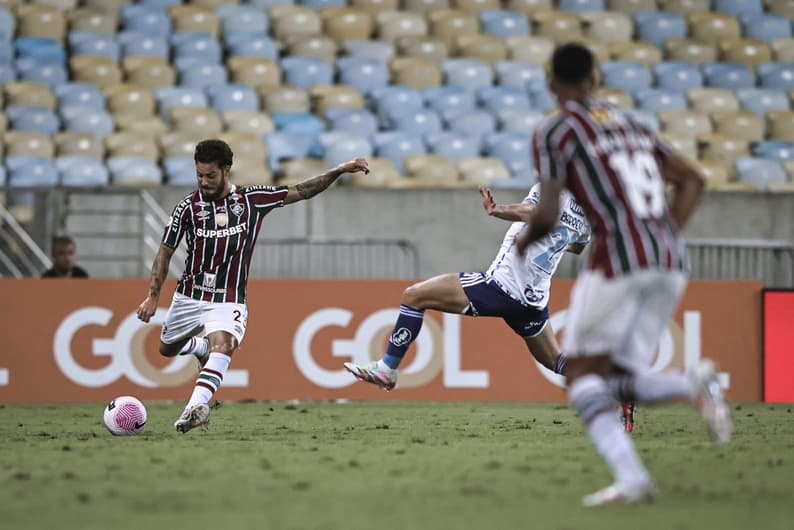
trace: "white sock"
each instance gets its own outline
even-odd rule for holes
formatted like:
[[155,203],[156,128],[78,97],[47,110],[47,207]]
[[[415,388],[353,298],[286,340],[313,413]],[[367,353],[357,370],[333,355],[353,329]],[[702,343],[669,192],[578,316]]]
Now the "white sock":
[[190,338],[179,352],[179,355],[183,355],[192,354],[198,357],[206,355],[209,351],[209,342],[207,338],[194,336]]
[[225,354],[218,352],[211,352],[206,364],[202,369],[196,381],[193,392],[186,406],[186,408],[202,403],[208,403],[213,394],[220,388],[223,379],[231,361],[231,357]]
[[594,374],[588,374],[575,380],[568,388],[569,398],[576,407],[590,437],[598,451],[611,469],[616,482],[623,484],[642,485],[649,483],[650,478],[638,456],[629,437],[625,432],[615,412],[617,405],[602,377]]
[[677,398],[695,399],[695,390],[688,377],[677,371],[666,371],[664,372],[644,372],[617,376],[609,378],[607,382],[610,392],[616,399],[626,402],[650,402],[665,401]]

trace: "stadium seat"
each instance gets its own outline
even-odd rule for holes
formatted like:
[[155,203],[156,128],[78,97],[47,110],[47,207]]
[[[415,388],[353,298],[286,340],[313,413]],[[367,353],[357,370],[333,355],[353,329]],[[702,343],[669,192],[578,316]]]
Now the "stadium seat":
[[71,55],[94,55],[108,57],[117,63],[120,56],[120,48],[114,36],[102,33],[84,32],[71,32],[68,37],[69,44],[71,51]]
[[671,61],[679,61],[692,63],[697,65],[714,62],[718,61],[719,51],[716,45],[697,41],[692,39],[684,38],[670,38],[665,41],[664,46],[664,55],[666,60]]
[[314,112],[320,116],[324,115],[326,110],[333,108],[343,108],[360,109],[365,107],[365,100],[362,94],[361,94],[351,86],[339,84],[337,85],[316,85],[310,91],[310,96]]
[[[15,70],[13,66],[0,64],[0,85],[16,79],[17,75]],[[62,69],[65,79],[66,75],[64,70]]]
[[366,95],[373,91],[374,89],[388,85],[390,78],[390,72],[388,66],[383,62],[376,59],[364,57],[340,57],[336,61],[339,82],[353,87],[361,93]]
[[385,62],[390,61],[395,55],[395,48],[394,43],[377,40],[347,40],[341,45],[344,53],[351,56],[373,58]]
[[228,81],[228,74],[224,65],[209,63],[185,63],[177,65],[177,68],[180,86],[202,90],[215,85],[225,85]]
[[111,175],[111,184],[116,185],[159,185],[162,181],[162,173],[159,167],[153,162],[145,158],[127,157],[111,157],[107,159],[107,166]]
[[51,135],[59,130],[60,126],[60,122],[57,115],[52,111],[46,108],[18,105],[7,105],[4,110],[11,129],[20,131],[39,132],[47,135]]
[[370,111],[363,109],[354,109],[332,108],[325,111],[325,115],[329,123],[330,130],[361,134],[366,137],[372,137],[378,130],[378,122],[376,117]]
[[496,132],[485,137],[485,153],[490,156],[500,159],[508,169],[512,177],[529,177],[534,172],[530,145],[530,138],[524,134],[505,132]]
[[706,160],[719,164],[725,169],[731,180],[735,175],[735,171],[734,162],[737,158],[750,156],[749,143],[745,140],[738,139],[719,135],[709,135],[698,138],[699,159]]
[[425,154],[427,151],[423,139],[417,137],[400,131],[391,131],[378,133],[373,138],[373,142],[375,149],[376,156],[388,159],[391,161],[401,174],[406,174],[404,159],[409,156],[419,154]]
[[105,90],[105,94],[108,110],[114,115],[119,115],[124,114],[142,116],[149,116],[153,114],[155,109],[155,101],[153,95],[149,89],[133,84],[127,83],[110,86]]
[[407,156],[404,161],[406,172],[408,178],[390,183],[390,187],[405,188],[420,188],[457,187],[459,182],[459,176],[455,165],[445,157],[435,154],[419,154]]
[[571,11],[579,13],[585,12],[602,11],[606,10],[605,0],[558,0],[557,5],[557,9],[565,11]]
[[460,87],[447,86],[429,88],[423,91],[422,95],[428,107],[435,111],[439,116],[445,116],[450,113],[455,113],[461,111],[472,111],[476,106],[476,99],[475,94]]
[[510,87],[498,86],[492,86],[481,89],[476,93],[481,107],[496,115],[505,110],[528,110],[531,104],[529,96],[525,90]]
[[457,161],[456,166],[463,181],[468,182],[474,185],[483,185],[487,186],[497,179],[506,179],[510,177],[508,169],[499,159],[491,157],[473,157],[461,159]]
[[0,41],[9,42],[14,38],[16,23],[15,18],[9,10],[4,7],[0,7]]
[[521,61],[500,61],[493,66],[496,73],[498,84],[502,86],[520,89],[525,89],[528,83],[535,80],[545,80],[545,73],[543,69],[540,65],[526,63]]
[[315,57],[321,59],[329,65],[333,66],[336,60],[336,56],[338,52],[338,45],[334,40],[328,37],[320,35],[309,35],[291,39],[287,47],[287,54],[292,56]]
[[721,62],[742,63],[753,69],[757,64],[771,62],[772,58],[770,49],[764,41],[753,39],[727,39],[721,41],[719,47],[719,58]]
[[371,38],[374,32],[374,20],[372,15],[362,10],[346,7],[329,7],[321,10],[324,34],[333,39],[341,46],[345,40],[367,40]]
[[140,5],[126,5],[121,10],[121,17],[124,30],[136,33],[157,37],[167,37],[171,32],[171,20],[164,11]]
[[55,64],[40,64],[33,60],[17,59],[16,64],[16,75],[13,68],[3,68],[1,65],[0,80],[5,81],[12,80],[16,78],[23,80],[44,83],[52,90],[58,85],[65,83],[68,77],[66,69],[63,66]]
[[767,121],[768,139],[779,140],[791,139],[794,138],[794,111],[770,111],[766,113]]
[[633,14],[640,11],[653,11],[658,9],[656,0],[607,0],[606,5],[608,10],[613,11],[622,12],[628,14]]
[[322,33],[322,21],[317,11],[308,7],[300,6],[274,6],[269,10],[271,23],[271,34],[280,42],[286,42],[290,39],[304,36],[317,35]]
[[161,88],[170,87],[175,84],[176,74],[174,70],[165,59],[159,57],[137,56],[125,57],[122,64],[126,75],[126,81],[154,90]]
[[707,88],[692,88],[687,91],[687,97],[690,107],[694,110],[704,113],[709,113],[719,111],[735,111],[739,110],[739,102],[732,92],[726,89],[709,87]]
[[637,109],[655,112],[663,110],[674,109],[686,110],[687,106],[687,102],[685,97],[682,93],[660,89],[643,89],[634,94]]
[[710,0],[658,0],[660,10],[664,10],[674,12],[681,15],[685,15],[691,12],[705,12],[710,10]]
[[[160,136],[157,140],[161,154],[164,159],[182,157],[193,157],[196,145],[206,137],[201,132],[196,130],[177,130],[166,133]],[[239,155],[237,146],[233,146],[236,161]],[[216,137],[220,136],[221,133],[217,133]]]
[[216,14],[220,17],[223,35],[228,35],[234,33],[263,34],[267,34],[269,29],[269,20],[265,11],[248,5],[224,5],[216,10]]
[[308,156],[322,157],[322,149],[318,140],[320,135],[325,129],[325,124],[316,115],[308,113],[273,113],[271,117],[279,132],[291,132],[303,134],[309,136],[310,142]]
[[721,111],[711,113],[711,117],[714,127],[714,133],[723,136],[735,138],[750,141],[761,141],[764,137],[765,125],[763,119],[753,112],[748,110],[742,110],[740,111]]
[[181,32],[183,33],[172,33],[171,38],[172,50],[174,60],[186,57],[195,57],[200,59],[206,63],[220,63],[222,56],[222,49],[220,44],[213,36],[203,33]]
[[77,156],[94,158],[100,161],[104,160],[104,143],[91,133],[85,133],[74,131],[64,131],[54,135],[53,140],[58,157],[73,155]]
[[275,40],[264,34],[233,33],[225,35],[225,44],[227,52],[229,56],[255,57],[266,58],[275,61],[279,59],[279,45]]
[[712,161],[706,160],[696,160],[696,166],[700,171],[704,178],[707,190],[732,189],[737,189],[734,185],[735,182],[730,179],[729,173],[722,165]]
[[768,42],[780,39],[792,38],[792,28],[790,20],[783,15],[769,14],[765,14],[742,19],[743,35],[746,38],[762,40]]
[[712,87],[722,88],[734,91],[744,88],[751,88],[755,86],[755,77],[752,71],[745,64],[729,63],[724,63],[706,63],[701,65],[701,69],[704,73],[707,86]]
[[6,106],[17,105],[31,107],[36,107],[48,110],[54,110],[56,106],[56,101],[55,97],[46,84],[26,81],[8,81],[2,85],[2,94],[0,94],[0,104],[4,98]]
[[638,63],[634,63],[618,61],[608,61],[600,63],[601,83],[605,86],[622,88],[633,95],[641,91],[649,89],[652,84],[652,77],[650,71],[645,67]]
[[171,19],[173,33],[201,33],[209,35],[213,38],[217,38],[220,32],[220,20],[215,11],[201,6],[177,4],[169,7],[168,12]]
[[479,141],[483,139],[483,137],[496,131],[496,120],[493,114],[484,110],[476,110],[468,111],[462,110],[457,113],[447,116],[447,126],[449,131],[474,137]]
[[168,110],[172,107],[208,107],[208,101],[203,91],[188,88],[176,87],[162,87],[154,91],[161,117],[167,121],[168,119]]
[[303,158],[307,157],[312,143],[312,135],[305,133],[276,131],[265,136],[265,138],[268,154],[268,162],[270,170],[277,171],[282,160],[288,159]]
[[397,113],[391,117],[394,130],[422,138],[426,135],[439,132],[443,129],[441,119],[432,109],[421,109],[412,111],[407,109],[402,112]]
[[[47,38],[37,37],[19,37],[13,43],[13,49],[16,51],[17,59],[32,59],[38,64],[50,64],[65,65],[66,52],[59,41]],[[12,46],[4,46],[7,49]]]
[[61,107],[59,110],[63,123],[64,130],[92,133],[98,138],[102,138],[113,132],[115,128],[115,124],[112,116],[103,110],[99,110],[78,106],[72,106],[68,107]]
[[164,60],[168,60],[170,53],[170,48],[166,38],[162,37],[146,35],[141,33],[131,32],[126,31],[118,34],[117,38],[121,49],[121,57],[135,56],[158,57]]
[[401,180],[403,177],[390,159],[378,157],[373,157],[367,160],[371,172],[366,175],[360,172],[348,175],[347,183],[352,186],[366,188],[379,188],[390,187],[392,183]]
[[663,60],[661,51],[650,43],[641,41],[631,41],[629,42],[611,42],[608,47],[609,59],[616,61],[626,61],[640,63],[649,68]]
[[218,114],[212,108],[188,107],[176,106],[168,109],[168,116],[170,124],[170,130],[177,132],[186,132],[201,131],[209,136],[217,135],[223,130],[224,126]]
[[480,89],[492,85],[493,78],[493,74],[489,65],[481,61],[474,59],[453,58],[442,61],[441,67],[445,75],[446,84],[448,85],[461,87],[467,90],[475,92]]
[[770,47],[772,51],[774,60],[780,62],[794,62],[794,38],[786,38],[784,39],[778,39],[771,42]]
[[261,137],[275,130],[275,125],[269,115],[255,110],[230,109],[222,112],[223,125],[226,130],[232,132],[240,132],[257,134]]
[[760,81],[760,86],[763,88],[773,89],[786,91],[794,88],[794,62],[788,63],[764,63],[756,65],[756,71]]
[[505,39],[509,59],[516,62],[521,62],[540,66],[544,66],[548,63],[554,48],[554,42],[546,37],[523,36],[516,36]]
[[319,139],[320,144],[323,148],[323,158],[328,167],[333,167],[358,156],[367,157],[373,155],[373,148],[367,137],[361,134],[352,133],[344,131],[331,131],[320,134]]
[[730,39],[738,39],[742,36],[741,27],[736,17],[728,13],[718,12],[709,12],[698,11],[688,13],[686,16],[688,27],[688,35],[691,39],[712,44],[717,44],[723,40]]
[[740,157],[735,160],[735,169],[738,181],[744,183],[750,184],[760,189],[765,190],[772,184],[783,184],[789,181],[780,161],[772,159],[753,157]]
[[155,138],[130,132],[115,132],[104,137],[104,144],[108,157],[120,157],[118,156],[144,158],[156,162],[159,158],[159,151]]
[[762,14],[764,9],[763,0],[712,0],[712,8],[716,11],[730,13],[737,17],[748,16],[754,16]]
[[104,186],[108,185],[110,181],[108,172],[102,162],[92,157],[76,155],[59,156],[55,161],[55,166],[59,173],[60,184],[64,186]]
[[196,183],[196,176],[195,163],[193,158],[189,156],[171,157],[163,159],[163,168],[165,172],[165,178],[166,184],[176,186],[194,186]]
[[270,113],[282,112],[287,113],[304,113],[310,111],[310,102],[308,92],[298,87],[284,85],[273,87],[260,87],[259,92],[263,102],[263,110]]
[[101,88],[122,82],[122,72],[113,60],[107,57],[83,55],[83,56],[71,56],[69,62],[71,73],[71,80],[73,81],[93,83]]
[[768,89],[764,88],[749,88],[736,91],[736,95],[743,108],[755,112],[763,120],[767,111],[785,111],[790,109],[790,102],[785,92],[781,90]]
[[89,7],[82,7],[67,11],[67,18],[69,31],[85,31],[110,34],[116,34],[119,23],[119,15],[118,11],[98,9]]
[[558,102],[555,96],[550,91],[546,82],[541,80],[536,80],[528,82],[527,87],[531,102],[531,107],[539,109],[545,112],[550,112],[558,107]]
[[[456,37],[467,34],[478,34],[480,31],[480,24],[477,15],[457,9],[439,9],[428,14],[428,21],[430,25],[429,35],[445,44],[449,50],[453,50],[456,42]],[[426,36],[429,32],[425,32],[409,36],[417,37]],[[401,38],[407,35],[400,35]]]
[[232,84],[226,85],[216,84],[205,87],[205,92],[209,97],[211,106],[219,113],[229,109],[237,109],[255,111],[259,109],[259,97],[253,89],[245,85],[238,84],[233,86]]
[[712,123],[707,115],[688,110],[672,109],[674,110],[663,110],[657,113],[658,118],[662,132],[671,135],[677,135],[688,138],[694,138],[703,135],[711,134],[713,132]]
[[516,132],[531,135],[534,131],[540,121],[544,118],[544,114],[538,110],[530,109],[523,110],[519,109],[512,109],[498,113],[498,117],[499,129],[506,132]]
[[59,176],[58,171],[49,159],[43,157],[29,156],[7,156],[5,159],[5,165],[8,171],[7,179],[9,188],[18,187],[53,187],[58,185],[59,181]]
[[533,14],[531,20],[531,33],[534,35],[547,38],[557,44],[561,44],[565,42],[580,40],[582,36],[580,20],[576,14],[570,11],[558,10],[560,11],[539,11]]
[[64,12],[55,7],[39,4],[21,4],[16,9],[16,33],[17,37],[35,37],[46,38],[61,42],[63,41],[66,31],[66,20]]
[[393,84],[410,87],[417,90],[421,90],[442,85],[443,76],[441,68],[431,60],[413,57],[397,57],[390,62],[390,68]]
[[703,86],[703,76],[696,66],[689,63],[665,61],[653,65],[652,69],[655,79],[655,86],[658,88],[680,92],[684,92],[689,89]]
[[374,90],[371,95],[379,122],[387,128],[391,128],[391,120],[394,114],[404,111],[415,111],[423,108],[424,104],[424,100],[422,94],[417,90],[411,87],[398,85],[391,85]]
[[658,136],[664,143],[675,151],[691,161],[697,160],[698,156],[698,152],[697,141],[695,137],[691,136],[676,134],[670,134],[663,132],[659,132]]
[[528,21],[525,14],[519,11],[503,10],[484,10],[479,13],[479,19],[482,27],[482,31],[495,35],[501,38],[520,35],[529,35],[530,29]]
[[685,38],[687,34],[687,28],[686,23],[682,16],[676,13],[668,11],[638,11],[633,14],[633,20],[635,25],[637,37],[641,40],[649,42],[658,48],[661,49],[667,39],[678,39]]
[[596,98],[603,100],[610,104],[626,109],[634,108],[634,101],[632,96],[626,91],[621,88],[611,87],[600,87],[596,92]]
[[753,156],[774,159],[779,161],[788,160],[794,160],[794,138],[790,138],[784,141],[782,140],[766,140],[757,142],[752,145],[752,152]]
[[226,63],[229,74],[233,83],[244,84],[254,88],[278,86],[281,82],[281,68],[277,63],[270,59],[259,57],[254,57],[232,56],[227,59]]
[[7,174],[4,166],[0,164],[0,186],[5,187],[7,186]]
[[771,13],[780,14],[786,16],[790,20],[794,19],[794,7],[790,0],[765,0],[765,4],[767,11]]
[[332,83],[333,76],[333,72],[330,66],[322,60],[314,57],[287,57],[280,62],[284,73],[284,80],[286,84],[297,86],[305,90],[309,90],[312,86],[320,84],[327,85]]
[[661,131],[661,125],[656,112],[644,110],[632,109],[627,112],[640,124],[653,132],[658,133]]
[[604,11],[581,12],[580,17],[582,26],[583,34],[585,38],[607,43],[620,42],[627,42],[631,41],[634,30],[633,22],[629,16],[623,13]]
[[425,138],[431,153],[444,156],[451,161],[456,163],[463,159],[467,158],[478,157],[480,153],[480,147],[481,143],[479,138],[461,133],[449,132],[442,132],[429,135]]
[[455,42],[455,47],[457,55],[463,58],[479,60],[491,66],[498,62],[507,59],[508,51],[501,38],[490,34],[466,34],[457,36]]

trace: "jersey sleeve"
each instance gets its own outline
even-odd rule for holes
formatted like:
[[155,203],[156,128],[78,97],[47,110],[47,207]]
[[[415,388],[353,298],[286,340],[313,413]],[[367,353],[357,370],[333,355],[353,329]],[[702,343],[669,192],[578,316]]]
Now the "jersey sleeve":
[[564,152],[563,142],[567,136],[564,132],[567,128],[564,122],[558,119],[552,121],[545,126],[538,127],[533,134],[532,147],[535,166],[539,181],[560,180],[564,183],[567,175],[566,171],[567,159]]
[[540,183],[535,183],[530,190],[528,195],[524,199],[522,202],[529,203],[535,205],[539,204],[540,196]]
[[288,186],[277,186],[255,185],[244,188],[244,194],[252,206],[257,209],[270,209],[283,206],[288,190]]
[[174,249],[177,248],[188,227],[190,221],[191,209],[190,207],[191,201],[190,195],[179,203],[174,209],[165,227],[161,242],[162,244]]

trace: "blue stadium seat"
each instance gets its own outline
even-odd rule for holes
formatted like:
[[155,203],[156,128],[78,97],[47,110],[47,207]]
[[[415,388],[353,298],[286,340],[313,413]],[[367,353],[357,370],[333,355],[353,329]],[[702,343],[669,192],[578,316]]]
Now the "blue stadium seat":
[[525,14],[519,11],[503,10],[483,10],[478,14],[483,32],[493,34],[501,38],[505,38],[513,36],[529,35],[530,31],[529,23]]
[[790,106],[788,96],[784,91],[780,90],[765,88],[749,88],[738,90],[736,94],[742,108],[755,112],[760,118],[765,119],[765,113],[772,110],[790,110]]
[[327,7],[342,7],[347,6],[347,0],[299,0],[298,4],[315,9],[319,9]]
[[766,140],[755,143],[752,147],[752,153],[754,157],[768,158],[781,161],[794,159],[794,139],[789,141],[779,140]]
[[189,157],[168,157],[163,162],[163,166],[165,173],[166,183],[170,185],[179,186],[192,186],[196,184],[196,177],[195,162],[193,158]]
[[376,111],[380,125],[384,128],[392,128],[391,118],[393,114],[404,111],[421,109],[424,105],[424,101],[422,95],[415,89],[410,87],[397,85],[390,85],[374,90],[371,94],[371,98],[374,103],[373,106]]
[[390,42],[375,40],[348,40],[342,43],[342,48],[345,53],[350,56],[371,58],[376,59],[387,64],[395,55],[395,46]]
[[0,6],[0,42],[8,42],[13,39],[15,32],[15,18],[7,8]]
[[332,84],[333,80],[333,72],[330,66],[321,59],[314,57],[293,56],[285,58],[281,62],[282,69],[284,73],[285,84],[293,85],[308,90],[315,85],[325,85]]
[[158,185],[162,183],[162,171],[156,164],[147,158],[119,156],[107,158],[107,167],[110,172],[112,184],[121,184],[119,185],[131,184],[135,185],[145,183],[145,184]]
[[602,77],[602,85],[610,87],[619,87],[634,95],[639,92],[650,88],[652,84],[652,77],[650,71],[643,65],[639,63],[626,61],[604,61],[600,63],[600,69]]
[[273,113],[271,116],[278,132],[289,132],[302,134],[309,137],[308,156],[317,157],[321,157],[323,153],[322,147],[319,143],[319,136],[325,129],[325,123],[315,115],[310,113]]
[[541,111],[532,109],[508,109],[497,114],[499,127],[500,130],[508,132],[515,132],[530,135],[532,134],[540,121],[545,117]]
[[250,34],[267,34],[269,30],[269,20],[267,14],[264,10],[247,5],[225,5],[218,8],[216,11],[221,20],[223,34],[227,35],[235,33]]
[[494,67],[499,85],[522,89],[525,89],[529,82],[540,79],[545,82],[546,78],[545,73],[541,65],[532,64],[520,61],[498,61]]
[[674,61],[663,61],[653,65],[652,69],[655,79],[655,86],[658,88],[680,92],[684,92],[691,88],[702,87],[704,82],[703,75],[693,63]]
[[196,57],[200,58],[205,62],[209,62],[220,63],[223,55],[220,43],[213,36],[203,33],[182,32],[172,34],[171,39],[174,60],[181,57]]
[[339,131],[354,132],[367,136],[373,136],[378,130],[378,122],[376,117],[370,111],[363,109],[330,108],[325,111],[326,118],[328,119],[331,130]]
[[105,98],[103,94],[96,85],[90,83],[72,82],[57,85],[54,89],[54,93],[58,101],[58,106],[61,108],[72,106],[77,106],[100,110],[104,109],[105,105]]
[[447,126],[449,131],[460,133],[475,137],[480,140],[486,135],[493,133],[496,129],[496,118],[492,113],[482,109],[467,111],[463,110],[455,114],[447,116]]
[[98,160],[91,157],[76,155],[67,155],[59,157],[55,160],[55,166],[59,171],[61,184],[65,186],[104,186],[110,183],[109,174],[105,166]]
[[247,0],[247,4],[252,6],[268,8],[269,7],[279,5],[293,5],[296,3],[295,0]]
[[361,93],[366,95],[378,88],[388,85],[390,78],[390,72],[388,67],[385,62],[373,58],[348,56],[349,57],[339,57],[336,61],[337,70],[340,83],[349,85],[353,87]]
[[307,133],[283,131],[275,131],[265,135],[265,140],[268,150],[269,166],[271,171],[277,171],[280,166],[280,162],[285,159],[304,158],[308,156],[313,140],[312,135]]
[[43,64],[31,59],[17,59],[16,64],[17,78],[23,80],[40,82],[46,84],[52,90],[58,85],[66,82],[68,77],[65,67],[57,64]]
[[745,88],[751,88],[755,86],[755,77],[752,71],[744,64],[732,63],[705,63],[701,65],[701,69],[705,76],[706,85],[710,87],[724,88],[733,91]]
[[658,133],[660,130],[660,124],[655,112],[656,111],[650,111],[637,109],[633,109],[628,111],[635,120],[650,130]]
[[672,38],[684,38],[687,34],[687,26],[685,21],[682,16],[674,12],[658,11],[641,11],[633,13],[633,19],[635,26],[635,31],[639,40],[648,41],[661,50],[665,40]]
[[440,132],[443,128],[441,119],[437,113],[431,109],[426,108],[415,110],[405,110],[392,117],[394,129],[405,133],[422,137],[425,135]]
[[512,177],[518,177],[529,178],[534,172],[532,157],[531,152],[530,137],[524,134],[509,132],[497,132],[485,136],[485,152],[487,156],[492,156],[501,160],[509,170]]
[[323,158],[325,162],[329,167],[333,167],[358,156],[367,157],[371,157],[373,153],[373,148],[367,136],[359,134],[343,131],[331,131],[320,134],[319,141],[324,151]]
[[480,156],[480,150],[481,142],[480,138],[459,133],[451,132],[442,132],[426,136],[426,141],[431,153],[437,154],[445,156],[454,163],[466,158],[476,157]]
[[0,84],[15,80],[17,77],[15,68],[11,65],[6,65],[0,64]]
[[423,90],[422,94],[427,105],[441,116],[446,116],[450,113],[456,113],[462,110],[473,110],[476,106],[476,99],[474,94],[460,87],[448,86],[443,86],[439,87],[433,87]]
[[223,35],[228,56],[247,56],[267,58],[277,61],[279,57],[279,44],[266,34],[240,33],[232,33]]
[[555,97],[550,91],[547,83],[545,80],[538,79],[527,82],[527,90],[530,97],[531,105],[532,108],[545,111],[555,109],[558,107],[558,103]]
[[98,138],[103,138],[113,132],[115,128],[115,124],[111,115],[103,110],[80,106],[68,106],[59,109],[65,130],[84,132],[93,134]]
[[61,46],[59,42],[48,38],[30,37],[19,37],[14,42],[14,47],[18,59],[24,58],[36,60],[40,64],[53,64],[64,65],[66,60],[66,52]]
[[166,37],[149,35],[132,31],[123,31],[116,36],[121,48],[121,54],[123,57],[132,56],[153,56],[162,58],[168,60],[170,55],[170,47]]
[[730,13],[737,17],[737,19],[746,16],[753,16],[760,15],[764,12],[763,0],[712,0],[712,8],[714,11]]
[[782,90],[788,91],[794,88],[794,63],[761,63],[756,66],[756,71],[760,81],[760,86],[763,88]]
[[162,119],[168,122],[168,109],[172,107],[186,106],[189,107],[208,107],[208,100],[203,91],[195,89],[180,87],[162,87],[155,90],[154,94],[157,101]]
[[792,24],[785,16],[777,14],[764,14],[746,18],[742,20],[743,34],[744,38],[750,38],[762,40],[769,42],[777,39],[792,38]]
[[780,161],[767,158],[745,157],[739,157],[734,162],[737,178],[740,182],[752,184],[762,189],[767,189],[770,184],[779,184],[786,183],[788,179]]
[[193,64],[187,62],[179,65],[178,69],[179,79],[179,85],[189,88],[193,88],[202,90],[210,86],[217,85],[223,85],[228,83],[228,75],[225,66],[215,63]]
[[531,104],[528,93],[524,90],[511,87],[496,86],[481,88],[477,93],[477,98],[481,107],[485,108],[496,116],[500,111],[507,109],[529,109]]
[[470,91],[475,92],[481,88],[492,85],[492,80],[493,76],[490,67],[486,62],[477,59],[455,58],[442,60],[441,68],[445,75],[445,81],[447,85],[454,86],[460,86]]
[[47,135],[51,135],[60,129],[60,121],[56,114],[49,109],[22,105],[10,105],[5,107],[5,113],[10,123],[10,128],[15,130],[35,132],[39,132]]
[[171,32],[171,21],[165,11],[140,5],[124,5],[121,10],[121,17],[124,30],[158,37],[167,37]]
[[400,173],[404,175],[406,174],[404,163],[404,158],[417,154],[427,154],[427,149],[424,140],[418,137],[398,131],[376,133],[373,139],[376,156],[386,158],[391,160]]
[[638,109],[654,112],[669,109],[686,109],[688,105],[685,95],[681,93],[662,89],[647,89],[638,92],[634,95],[636,104]]
[[15,53],[14,49],[10,42],[5,42],[0,39],[0,66],[5,65],[12,65],[14,61],[14,57]]
[[591,11],[604,11],[606,8],[604,0],[559,0],[557,3],[557,10],[580,12]]
[[140,5],[151,8],[161,10],[167,10],[169,7],[182,4],[184,0],[139,0],[137,3]]
[[114,62],[118,62],[120,54],[120,50],[119,45],[114,37],[108,34],[81,31],[77,32],[71,32],[68,37],[68,40],[72,56],[79,55],[88,55],[103,56],[111,58]]
[[226,85],[210,85],[205,88],[205,91],[209,96],[212,107],[220,114],[225,110],[234,109],[248,110],[255,111],[259,109],[259,98],[255,91],[247,85],[239,84],[230,84]]
[[8,171],[8,187],[17,187],[52,186],[58,185],[59,178],[58,171],[55,167],[48,159],[40,157],[21,155],[13,155],[5,157],[5,165]]

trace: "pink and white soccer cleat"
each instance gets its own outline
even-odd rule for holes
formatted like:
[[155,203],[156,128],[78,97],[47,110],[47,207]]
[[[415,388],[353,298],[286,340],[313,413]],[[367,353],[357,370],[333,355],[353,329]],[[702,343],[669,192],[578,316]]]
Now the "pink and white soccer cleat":
[[628,503],[651,502],[655,499],[656,493],[654,486],[650,483],[637,485],[623,485],[616,483],[607,487],[592,494],[584,496],[582,499],[583,506],[590,507],[616,503]]
[[397,370],[390,368],[381,361],[377,361],[366,365],[359,365],[349,362],[344,363],[344,367],[359,380],[373,384],[387,391],[391,390],[396,386],[397,378]]
[[202,403],[184,409],[179,419],[174,423],[175,430],[181,433],[185,433],[196,427],[208,424],[209,420],[210,408],[208,404]]

